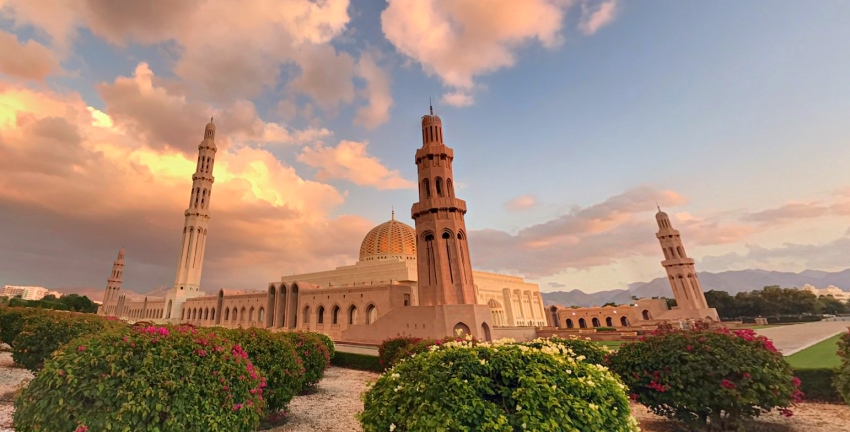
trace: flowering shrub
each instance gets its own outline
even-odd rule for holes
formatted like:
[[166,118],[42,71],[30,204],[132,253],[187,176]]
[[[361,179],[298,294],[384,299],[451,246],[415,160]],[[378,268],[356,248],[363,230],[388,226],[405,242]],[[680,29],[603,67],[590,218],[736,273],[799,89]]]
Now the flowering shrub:
[[302,393],[312,391],[324,375],[324,371],[330,366],[330,354],[328,348],[317,335],[317,333],[307,332],[281,332],[275,334],[288,340],[294,344],[296,353],[302,359],[305,370],[304,378],[301,389]]
[[380,364],[386,368],[392,367],[399,359],[413,354],[410,350],[411,347],[421,341],[422,341],[422,338],[406,336],[399,336],[387,339],[383,341],[379,347],[379,358]]
[[569,348],[547,343],[538,349],[516,344],[459,342],[450,341],[403,360],[383,374],[363,396],[365,410],[357,415],[364,431],[416,431],[457,430],[516,431],[523,430],[544,431],[567,430],[624,432],[638,430],[636,420],[631,416],[624,385],[602,366],[577,361],[568,355]]
[[288,404],[301,390],[303,383],[305,371],[302,360],[295,352],[294,344],[288,340],[266,330],[257,328],[218,331],[223,336],[242,347],[248,354],[250,361],[265,375],[267,386],[263,395],[266,400],[268,411],[276,411],[286,408]]
[[329,351],[329,355],[331,359],[335,356],[335,344],[331,338],[325,334],[316,332],[315,334],[325,345]]
[[26,318],[22,329],[15,339],[12,357],[15,362],[34,372],[38,372],[43,366],[44,361],[59,347],[80,336],[101,332],[106,329],[129,329],[121,323],[90,314],[74,314],[66,312],[56,312],[44,310],[34,313]]
[[14,341],[23,328],[26,318],[38,312],[30,309],[15,307],[0,307],[0,341],[14,347]]
[[838,370],[834,384],[839,393],[847,404],[850,405],[850,332],[846,332],[839,341],[839,347],[838,354],[842,359],[841,365]]
[[125,430],[130,431],[254,431],[259,424],[265,403],[262,396],[265,379],[260,376],[240,346],[212,333],[202,335],[193,329],[184,327],[151,327],[125,332],[112,331],[76,339],[58,351],[16,399],[13,419],[15,430],[36,432]]
[[777,408],[787,417],[793,413],[787,408],[803,397],[799,389],[800,381],[794,376],[791,368],[768,338],[756,335],[752,330],[739,330],[731,331],[724,328],[719,330],[664,331],[623,346],[608,357],[611,370],[619,374],[629,387],[633,399],[645,405],[656,414],[682,421],[695,428],[705,428],[707,424],[710,430],[736,430],[741,427],[742,421]]
[[572,356],[576,358],[580,361],[584,361],[596,364],[604,364],[606,358],[610,353],[609,349],[603,345],[595,343],[587,339],[582,339],[575,336],[570,336],[570,338],[551,337],[547,339],[543,338],[539,338],[533,341],[527,343],[524,345],[539,348],[546,342],[560,344],[570,349]]

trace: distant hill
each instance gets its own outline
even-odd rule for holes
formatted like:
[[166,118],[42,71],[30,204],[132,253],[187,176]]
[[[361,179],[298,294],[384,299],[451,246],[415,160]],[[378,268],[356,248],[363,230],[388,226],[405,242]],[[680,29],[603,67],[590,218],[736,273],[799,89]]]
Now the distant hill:
[[[761,289],[765,286],[776,285],[787,288],[798,287],[809,284],[822,289],[830,284],[850,292],[850,269],[838,272],[828,272],[816,270],[805,270],[799,273],[770,271],[755,269],[721,272],[720,273],[698,272],[704,291],[715,290],[726,291],[733,295],[738,293]],[[657,278],[649,282],[641,282],[629,284],[628,289],[619,289],[590,293],[586,293],[578,289],[573,290],[542,293],[545,305],[554,304],[585,307],[598,306],[610,302],[621,304],[630,302],[633,295],[639,298],[664,297],[672,298],[672,292],[667,278]]]

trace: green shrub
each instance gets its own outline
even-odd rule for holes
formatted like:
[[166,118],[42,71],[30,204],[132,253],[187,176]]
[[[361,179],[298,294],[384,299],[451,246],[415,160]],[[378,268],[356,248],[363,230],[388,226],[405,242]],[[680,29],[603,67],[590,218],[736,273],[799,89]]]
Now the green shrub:
[[850,404],[850,332],[843,335],[838,344],[839,346],[838,354],[842,360],[841,365],[839,366],[835,381],[834,382],[835,388],[849,406]]
[[253,365],[261,371],[266,378],[266,387],[263,395],[266,400],[268,411],[276,411],[285,409],[294,396],[300,393],[303,385],[305,370],[302,359],[296,354],[294,344],[287,339],[263,329],[256,328],[227,330],[220,333],[235,344],[239,345],[247,353]]
[[570,349],[571,355],[580,361],[584,361],[595,364],[604,364],[606,357],[610,354],[610,350],[606,346],[598,344],[586,339],[579,338],[575,336],[568,338],[553,337],[547,338],[539,338],[533,341],[525,343],[525,345],[538,348],[547,343],[554,343],[562,345]]
[[618,330],[614,327],[597,327],[594,329],[598,332],[613,332]]
[[409,355],[411,354],[406,352],[411,346],[423,340],[422,338],[406,336],[397,336],[395,337],[384,340],[379,347],[379,355],[378,355],[380,364],[386,368],[392,367],[396,362],[397,358]]
[[258,427],[265,403],[262,396],[265,380],[254,368],[246,353],[238,346],[213,333],[201,334],[188,327],[149,327],[127,332],[111,331],[74,340],[56,353],[16,400],[13,418],[15,429],[23,432],[98,431],[112,430],[125,431],[254,431]]
[[22,329],[15,339],[12,357],[15,362],[35,373],[41,370],[46,359],[61,346],[78,337],[85,335],[98,333],[107,328],[115,329],[128,328],[116,321],[111,321],[99,316],[88,314],[75,314],[63,312],[40,311],[26,318]]
[[315,332],[297,332],[281,332],[277,334],[285,338],[294,344],[296,353],[302,359],[305,370],[304,379],[301,389],[303,393],[312,391],[324,375],[324,371],[330,366],[330,354],[327,347],[317,335]]
[[328,350],[330,358],[333,359],[336,353],[335,348],[335,344],[331,338],[325,334],[316,332],[315,335],[324,343]]
[[732,332],[724,328],[713,331],[698,330],[661,332],[649,337],[641,338],[641,342],[624,344],[618,351],[609,356],[609,364],[612,370],[620,375],[630,389],[632,398],[645,405],[656,414],[682,421],[696,429],[703,429],[708,424],[712,430],[739,430],[743,421],[776,408],[784,415],[792,415],[788,408],[803,395],[798,389],[800,381],[794,377],[792,369],[768,339],[757,335],[751,330],[737,330]]
[[793,374],[801,380],[800,389],[805,396],[805,400],[809,401],[824,402],[839,402],[842,400],[834,385],[837,381],[837,373],[836,369],[826,368],[814,368],[810,369],[795,369]]
[[342,352],[337,352],[331,360],[331,364],[338,367],[359,370],[377,372],[383,372],[385,368],[381,365],[378,357],[370,355]]
[[0,342],[5,343],[14,348],[14,341],[23,328],[26,318],[40,312],[29,309],[14,307],[0,307]]
[[520,345],[503,345],[482,343],[475,346],[468,342],[450,342],[406,359],[384,373],[364,395],[364,411],[357,416],[365,432],[394,430],[407,431],[433,431],[437,430],[494,431],[638,431],[637,422],[630,414],[628,399],[624,391],[625,386],[602,366],[576,361],[567,355],[568,351],[548,346],[540,350]]

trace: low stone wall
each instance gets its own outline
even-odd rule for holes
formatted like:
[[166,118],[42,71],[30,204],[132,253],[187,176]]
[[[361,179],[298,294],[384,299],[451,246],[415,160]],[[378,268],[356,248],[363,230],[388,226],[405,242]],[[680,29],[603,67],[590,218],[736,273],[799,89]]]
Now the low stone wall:
[[517,341],[529,341],[538,337],[538,330],[534,327],[495,327],[492,332],[493,340],[496,340],[506,338],[511,338]]

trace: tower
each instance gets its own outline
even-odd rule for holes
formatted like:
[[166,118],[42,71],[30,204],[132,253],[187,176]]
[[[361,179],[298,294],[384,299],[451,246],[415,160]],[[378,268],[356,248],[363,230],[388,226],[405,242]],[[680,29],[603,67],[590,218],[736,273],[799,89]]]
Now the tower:
[[125,249],[123,247],[119,252],[117,258],[113,263],[112,271],[107,281],[107,285],[102,302],[102,306],[100,312],[101,315],[111,315],[115,313],[114,304],[110,304],[113,300],[117,300],[120,293],[122,282],[122,278],[124,266]]
[[418,169],[419,201],[412,206],[411,214],[415,222],[416,235],[419,295],[419,304],[423,306],[462,304],[475,304],[474,286],[464,216],[467,210],[465,201],[455,197],[453,186],[453,150],[444,144],[441,118],[434,115],[432,107],[430,114],[423,116],[421,121],[423,146],[416,151],[415,160]]
[[659,230],[656,236],[660,243],[665,259],[662,264],[666,271],[678,308],[684,310],[709,309],[694,266],[693,258],[688,258],[678,230],[673,229],[668,215],[659,209],[656,218]]
[[179,311],[185,299],[203,295],[200,286],[208,228],[210,218],[209,209],[212,186],[214,181],[213,172],[216,151],[215,138],[216,129],[212,117],[204,130],[204,137],[198,148],[198,157],[196,165],[196,170],[192,176],[192,185],[188,207],[184,213],[184,225],[179,258],[174,286],[167,295],[167,305],[164,315],[166,319],[181,316],[173,312]]

